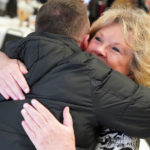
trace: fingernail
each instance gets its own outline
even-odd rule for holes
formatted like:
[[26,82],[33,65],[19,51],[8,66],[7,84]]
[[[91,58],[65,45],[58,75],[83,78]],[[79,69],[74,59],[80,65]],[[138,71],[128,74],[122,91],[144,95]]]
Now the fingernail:
[[20,97],[20,100],[24,100],[26,98],[22,95],[18,96]]
[[69,112],[69,107],[67,106],[66,105],[65,110]]
[[5,100],[6,98],[8,101],[9,97],[10,96],[5,96]]
[[70,112],[70,110],[69,106],[67,106],[68,112]]
[[21,111],[22,114],[25,114],[26,112],[25,108],[24,110],[23,108]]
[[30,91],[29,90],[28,88],[25,88],[24,91],[26,94]]
[[36,102],[35,98],[34,100],[33,98],[31,101],[32,104],[35,104]]
[[17,97],[13,97],[14,100],[18,100],[18,98]]
[[28,106],[28,104],[26,103],[22,106],[25,108],[29,107]]

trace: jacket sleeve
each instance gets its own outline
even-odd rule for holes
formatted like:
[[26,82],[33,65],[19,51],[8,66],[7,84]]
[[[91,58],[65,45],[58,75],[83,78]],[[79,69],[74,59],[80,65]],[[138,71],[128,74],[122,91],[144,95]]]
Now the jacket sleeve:
[[28,37],[19,41],[14,42],[10,43],[9,44],[6,48],[6,54],[11,58],[19,59],[20,60],[24,63],[28,70],[28,74],[25,75],[26,78],[29,85],[30,86],[31,86],[36,82],[43,76],[48,72],[54,68],[61,60],[71,55],[73,52],[72,50],[68,49],[69,48],[62,43],[60,41],[59,43],[51,41],[51,39],[43,38],[41,39],[37,37],[31,37],[33,36],[29,37]]
[[150,89],[145,87],[141,85],[136,84],[136,83],[125,76],[116,71],[110,70],[107,75],[100,80],[95,78],[93,81],[93,94],[95,105],[96,114],[98,121],[98,123],[102,125],[110,128],[119,130],[131,136],[143,138],[141,137],[149,137],[150,135]]
[[131,136],[140,137],[146,137],[150,136],[150,89],[141,85],[137,84],[132,80],[122,74],[118,72],[113,70],[98,58],[90,54],[82,52],[84,53],[77,55],[71,59],[72,62],[85,64],[89,68],[89,73],[91,89],[91,97],[93,100],[94,112],[96,115],[95,120],[98,126],[104,126],[113,129],[119,130]]

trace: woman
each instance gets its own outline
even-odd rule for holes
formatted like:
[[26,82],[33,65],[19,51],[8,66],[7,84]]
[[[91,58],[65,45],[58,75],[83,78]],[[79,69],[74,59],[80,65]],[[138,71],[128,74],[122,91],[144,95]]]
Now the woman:
[[[119,9],[111,9],[106,11],[102,17],[101,17],[92,25],[90,35],[91,33],[92,38],[88,46],[87,51],[96,55],[106,63],[107,65],[125,75],[130,77],[138,83],[142,84],[149,87],[149,60],[148,56],[150,55],[149,47],[150,47],[148,40],[149,40],[149,32],[150,22],[143,20],[149,17],[144,12],[140,10],[135,10],[137,11],[131,9],[130,14],[128,11]],[[136,149],[138,143],[135,138],[130,138],[119,132],[118,133],[112,130],[106,129],[100,134],[98,148],[107,148],[112,149],[110,148],[120,149],[125,148]],[[144,16],[142,22],[139,21],[139,18],[143,18],[141,17]],[[145,25],[142,29],[141,27],[143,23]],[[148,65],[144,65],[144,63]]]
[[[87,51],[92,53],[96,55],[114,69],[130,77],[137,82],[144,85],[149,86],[150,82],[149,81],[149,51],[149,31],[150,27],[149,16],[144,13],[144,12],[140,10],[122,9],[111,9],[106,11],[103,16],[96,21],[91,28],[91,40],[87,49]],[[48,127],[48,122],[44,123],[45,119],[42,118],[50,118],[51,116],[49,112],[45,112],[46,110],[37,102],[33,100],[33,106],[38,110],[36,110],[29,105],[24,105],[24,109],[22,113],[26,121],[23,122],[23,126],[31,139],[35,145],[37,149],[47,149],[43,146],[52,146],[54,143],[49,143],[42,144],[40,141],[50,142],[53,141],[48,138],[45,139],[44,137],[40,138],[35,137],[36,133],[40,133],[40,135],[49,136],[48,132],[40,132],[38,131],[48,130],[43,128],[34,131],[30,128],[33,124],[39,126],[38,124],[44,124],[46,127],[51,128],[53,124],[59,124],[58,122],[52,122],[51,126]],[[60,125],[60,130],[67,126],[66,130],[72,126],[68,122],[69,119],[65,119],[64,126]],[[28,119],[31,112],[34,117],[34,114],[37,114],[37,117],[39,120],[35,123],[32,118]],[[97,146],[104,149],[104,147],[108,148],[107,142],[103,147],[102,142]],[[119,147],[122,148],[128,148],[132,149],[135,147],[132,143],[130,147]],[[73,133],[72,130],[69,130],[70,137],[73,137]],[[64,117],[69,114],[67,109],[64,113]],[[73,142],[73,148],[74,146],[74,138],[71,138]],[[42,113],[41,110],[44,110],[45,113]],[[55,137],[60,135],[58,133]],[[25,109],[29,107],[31,109]],[[40,115],[40,118],[38,118],[38,115]],[[104,132],[108,132],[105,129]],[[127,142],[126,145],[130,145]],[[68,128],[68,124],[70,125]],[[28,113],[25,112],[28,111]]]

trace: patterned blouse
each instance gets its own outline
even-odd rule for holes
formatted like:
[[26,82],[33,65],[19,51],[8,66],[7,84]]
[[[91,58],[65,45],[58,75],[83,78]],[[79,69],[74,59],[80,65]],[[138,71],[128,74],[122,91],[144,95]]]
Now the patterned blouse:
[[115,130],[105,129],[100,133],[99,139],[98,137],[98,142],[95,150],[138,150],[139,148],[139,139],[138,139],[134,137],[130,137],[121,132]]

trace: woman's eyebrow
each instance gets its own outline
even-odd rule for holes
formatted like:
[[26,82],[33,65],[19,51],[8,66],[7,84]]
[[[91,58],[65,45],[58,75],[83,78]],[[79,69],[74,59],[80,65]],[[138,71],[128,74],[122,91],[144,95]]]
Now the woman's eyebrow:
[[100,31],[96,34],[99,35],[102,37],[103,37],[103,35],[101,31]]
[[123,46],[121,44],[117,42],[113,42],[114,46],[115,45]]

